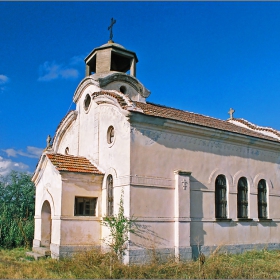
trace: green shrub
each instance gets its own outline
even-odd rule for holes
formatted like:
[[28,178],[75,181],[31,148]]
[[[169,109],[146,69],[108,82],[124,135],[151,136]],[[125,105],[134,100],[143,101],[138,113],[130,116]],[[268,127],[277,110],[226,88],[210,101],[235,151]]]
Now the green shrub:
[[0,246],[6,248],[10,248],[22,246],[26,247],[30,246],[33,238],[34,230],[34,221],[35,199],[35,188],[30,176],[29,174],[12,171],[9,175],[0,177]]
[[135,233],[136,225],[134,219],[129,218],[124,215],[124,209],[123,200],[124,192],[122,188],[119,206],[119,209],[117,215],[111,216],[105,216],[101,224],[109,228],[110,232],[109,237],[103,240],[110,248],[116,255],[120,262],[125,254],[129,240],[129,233]]

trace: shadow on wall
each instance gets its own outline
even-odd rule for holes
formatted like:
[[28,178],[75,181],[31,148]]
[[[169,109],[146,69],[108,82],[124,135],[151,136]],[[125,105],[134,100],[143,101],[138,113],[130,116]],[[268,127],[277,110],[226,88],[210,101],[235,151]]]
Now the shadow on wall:
[[[245,158],[258,159],[263,161],[272,162],[271,155],[262,156],[260,150],[254,147],[250,147],[250,145],[263,140],[244,135],[241,136],[246,138],[248,143],[242,147],[242,146],[229,143],[232,137],[229,133],[225,131],[213,130],[212,134],[205,139],[203,133],[198,137],[184,133],[167,131],[165,124],[166,120],[162,118],[152,117],[138,114],[131,117],[141,123],[155,125],[163,130],[157,130],[149,128],[133,128],[131,131],[131,139],[132,143],[136,140],[138,135],[140,134],[146,137],[143,144],[146,146],[150,146],[157,143],[168,148],[195,151],[206,152],[218,155],[231,156],[237,156]],[[197,126],[197,130],[199,131],[201,127]]]
[[133,246],[138,247],[142,249],[154,249],[165,244],[166,244],[167,240],[163,238],[156,232],[152,229],[152,226],[142,223],[138,223],[137,220],[134,223],[135,227],[135,231],[133,233],[137,238],[135,242],[130,241],[130,245]]

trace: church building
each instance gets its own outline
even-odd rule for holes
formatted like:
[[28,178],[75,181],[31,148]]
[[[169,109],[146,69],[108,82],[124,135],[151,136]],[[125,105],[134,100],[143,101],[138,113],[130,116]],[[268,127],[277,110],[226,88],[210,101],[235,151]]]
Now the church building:
[[162,256],[175,256],[182,260],[191,259],[201,253],[208,255],[218,247],[233,253],[263,248],[280,250],[280,132],[273,129],[255,125],[243,119],[234,118],[232,109],[228,120],[221,120],[202,115],[147,102],[150,92],[136,77],[136,65],[138,61],[137,54],[110,40],[109,42],[93,50],[85,59],[86,76],[79,84],[73,96],[76,108],[65,116],[58,125],[52,142],[48,139],[48,144],[39,161],[32,179],[36,186],[35,227],[33,251],[49,254],[54,258],[58,258],[96,247],[105,247],[103,240],[108,234],[108,229],[101,224],[104,217],[117,214],[122,192],[125,215],[134,218],[142,230],[142,236],[130,233],[130,240],[124,259],[125,263],[141,263],[149,258],[149,249],[153,249]]

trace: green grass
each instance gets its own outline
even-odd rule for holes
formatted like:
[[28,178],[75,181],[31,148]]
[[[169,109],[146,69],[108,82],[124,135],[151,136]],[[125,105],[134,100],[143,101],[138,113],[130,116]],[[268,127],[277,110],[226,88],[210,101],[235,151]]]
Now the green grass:
[[162,263],[156,260],[147,265],[131,265],[129,266],[118,263],[110,254],[102,254],[97,251],[92,251],[77,255],[73,258],[69,258],[58,261],[50,258],[37,261],[33,261],[25,256],[26,249],[20,249],[6,250],[2,249],[0,252],[0,278],[12,279],[15,278],[30,278],[34,279],[47,278],[57,279],[66,278],[84,278],[97,278],[102,279],[106,278],[141,279],[160,279],[165,278],[172,279],[197,278],[201,279],[230,278],[252,278],[250,279],[280,278],[280,251],[252,251],[237,255],[225,254],[214,254],[206,258],[204,265],[200,265],[199,261],[180,262],[178,263],[173,260]]

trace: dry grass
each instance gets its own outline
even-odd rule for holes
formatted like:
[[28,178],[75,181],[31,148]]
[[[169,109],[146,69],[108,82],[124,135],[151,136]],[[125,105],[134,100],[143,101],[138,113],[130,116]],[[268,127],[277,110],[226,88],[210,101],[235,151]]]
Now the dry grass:
[[177,263],[173,260],[162,263],[156,260],[147,265],[132,265],[128,266],[120,264],[109,254],[102,254],[97,251],[93,251],[80,254],[71,259],[64,259],[59,261],[51,259],[47,259],[36,261],[31,261],[25,257],[26,250],[22,249],[16,249],[12,250],[0,250],[0,278],[12,279],[15,278],[29,278],[36,279],[45,278],[59,279],[66,278],[70,279],[81,278],[96,278],[103,279],[107,278],[140,279],[159,279],[198,278],[202,279],[229,278],[252,278],[250,279],[280,278],[280,251],[253,251],[237,255],[225,254],[214,254],[207,258],[205,264],[201,267],[198,261],[183,262]]

